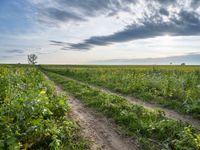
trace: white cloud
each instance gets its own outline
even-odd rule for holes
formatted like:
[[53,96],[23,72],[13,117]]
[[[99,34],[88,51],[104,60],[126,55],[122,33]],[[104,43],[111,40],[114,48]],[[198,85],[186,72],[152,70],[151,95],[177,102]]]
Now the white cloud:
[[[195,12],[198,16],[200,13],[200,8],[195,3],[195,6],[191,6],[191,0],[183,1],[185,0],[171,0],[167,1],[157,0],[109,0],[87,0],[83,1],[77,0],[28,0],[34,8],[33,14],[27,11],[27,15],[34,24],[35,30],[30,29],[31,32],[14,34],[11,33],[7,35],[0,34],[1,41],[0,42],[0,55],[5,56],[2,52],[4,50],[21,49],[25,50],[24,56],[16,56],[16,58],[5,58],[10,61],[19,61],[26,62],[26,55],[29,53],[36,53],[40,56],[39,63],[84,63],[98,59],[127,58],[133,58],[169,56],[179,54],[184,54],[190,52],[199,51],[199,36],[190,37],[159,37],[153,38],[152,34],[143,32],[143,36],[150,39],[144,39],[140,37],[136,39],[124,40],[121,34],[119,40],[116,40],[113,35],[111,42],[108,37],[124,30],[140,27],[145,25],[146,21],[152,23],[158,23],[161,21],[168,24],[172,19],[177,18],[181,21],[180,12],[185,9],[188,12]],[[63,47],[51,46],[49,40],[54,40],[69,43],[81,43],[85,40],[92,42],[91,51],[78,52],[76,51],[64,51],[59,49]],[[106,41],[101,41],[111,43],[110,45],[98,46],[103,43],[91,39],[94,37],[101,40],[102,39],[97,37],[106,37]],[[192,14],[186,13],[181,16],[186,18]],[[167,33],[164,33],[158,36],[164,36]]]

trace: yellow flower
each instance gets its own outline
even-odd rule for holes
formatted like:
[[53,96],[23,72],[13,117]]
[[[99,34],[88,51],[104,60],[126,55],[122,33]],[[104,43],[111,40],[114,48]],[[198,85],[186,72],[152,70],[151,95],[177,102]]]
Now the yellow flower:
[[46,93],[43,89],[40,93],[42,95]]

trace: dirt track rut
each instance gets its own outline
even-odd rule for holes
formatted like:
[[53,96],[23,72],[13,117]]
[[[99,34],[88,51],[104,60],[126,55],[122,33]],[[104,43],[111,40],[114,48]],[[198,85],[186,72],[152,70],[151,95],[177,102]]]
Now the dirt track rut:
[[[141,105],[145,108],[150,109],[158,109],[164,112],[165,112],[165,116],[168,118],[178,121],[180,121],[190,124],[198,130],[200,131],[200,120],[194,119],[192,116],[181,114],[175,111],[170,109],[164,108],[161,106],[157,104],[153,104],[145,102],[134,97],[122,95],[122,94],[115,93],[110,91],[106,89],[100,88],[98,87],[101,91],[108,92],[115,95],[123,97],[129,101],[129,102],[137,105]],[[94,88],[98,88],[96,86],[91,86]]]
[[[124,137],[116,132],[117,130],[116,126],[114,125],[104,117],[97,114],[92,110],[91,109],[86,107],[78,100],[70,96],[69,99],[69,104],[71,108],[71,112],[70,115],[73,120],[81,127],[81,131],[83,136],[91,141],[92,141],[91,146],[91,150],[136,150],[138,149],[138,145],[136,141],[132,139]],[[62,92],[62,91],[61,87],[57,86],[56,88],[58,92]]]
[[151,109],[158,109],[164,112],[166,117],[177,121],[181,121],[189,124],[196,128],[196,129],[200,131],[200,120],[196,119],[191,116],[179,113],[171,109],[165,108],[157,104],[148,103],[138,99],[134,97],[128,96],[122,94],[116,93],[104,88],[102,88],[98,86],[85,83],[74,79],[69,77],[64,76],[62,77],[66,77],[68,79],[73,80],[80,83],[81,84],[87,85],[92,88],[97,89],[101,91],[115,95],[122,97],[126,99],[131,103],[138,105],[142,105],[144,108]]

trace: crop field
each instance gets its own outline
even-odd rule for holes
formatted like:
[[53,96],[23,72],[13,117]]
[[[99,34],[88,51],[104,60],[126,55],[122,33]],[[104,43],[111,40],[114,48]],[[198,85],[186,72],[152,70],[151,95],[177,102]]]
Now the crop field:
[[40,71],[34,67],[3,65],[5,66],[0,66],[0,150],[36,149],[87,149],[87,145],[85,141],[79,135],[79,130],[75,123],[65,115],[69,113],[69,108],[66,96],[59,95],[55,95],[55,90],[53,84],[46,80]]
[[127,95],[133,96],[141,99],[141,100],[153,103],[157,103],[165,107],[173,109],[182,113],[188,114],[200,119],[200,66],[120,66],[57,66],[44,66],[44,68],[52,72],[60,74],[80,81],[106,88],[112,91]]
[[[84,66],[44,65],[40,66],[24,65],[0,65],[0,72],[0,149],[32,149],[81,150],[92,149],[155,150],[200,150],[200,131],[198,127],[200,119],[200,70],[199,66]],[[166,111],[161,108],[166,108],[181,115],[186,118],[189,116],[188,122],[168,116]],[[124,96],[135,97],[139,101],[154,105],[157,107],[147,108],[141,103],[133,103]],[[98,123],[106,124],[109,122],[108,126],[98,126]],[[93,146],[95,142],[100,144],[98,148]],[[95,114],[92,119],[88,119],[88,116]],[[196,121],[195,125],[190,119]],[[79,117],[85,113],[85,117]],[[77,111],[73,110],[78,107]],[[106,133],[110,130],[112,132]]]
[[[198,149],[199,147],[192,147],[192,142],[187,138],[191,137],[195,137],[191,131],[193,131],[189,126],[181,122],[177,122],[173,120],[166,118],[163,112],[155,111],[157,110],[150,111],[140,106],[127,103],[127,100],[118,96],[114,96],[108,93],[97,90],[91,88],[88,84],[96,85],[100,87],[106,88],[112,91],[127,95],[138,97],[142,101],[146,101],[152,103],[157,103],[161,105],[161,107],[167,107],[184,114],[188,114],[199,120],[200,116],[200,68],[196,66],[120,66],[41,66],[51,78],[62,85],[64,89],[91,107],[93,107],[108,117],[113,119],[127,135],[135,136],[140,138],[141,142],[148,144],[155,140],[160,145],[165,145],[167,149]],[[195,136],[199,138],[199,134]]]
[[0,137],[0,150],[200,150],[200,13],[200,0],[0,0]]

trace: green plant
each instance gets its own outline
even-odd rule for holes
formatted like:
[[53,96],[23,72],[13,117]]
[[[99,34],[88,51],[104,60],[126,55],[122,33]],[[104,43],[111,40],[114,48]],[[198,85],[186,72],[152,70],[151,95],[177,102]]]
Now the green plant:
[[85,149],[88,147],[86,142],[83,140],[79,134],[78,128],[75,123],[72,122],[70,118],[65,115],[69,112],[69,107],[65,95],[55,95],[54,85],[47,81],[39,70],[34,67],[28,66],[19,66],[9,65],[7,66],[0,66],[0,75],[1,89],[0,94],[1,98],[0,109],[0,149],[60,149]]
[[[180,143],[184,143],[185,139],[186,138],[182,138],[181,134],[184,133],[186,127],[188,126],[186,124],[168,119],[164,115],[164,113],[158,110],[148,110],[141,106],[135,105],[127,102],[124,98],[94,89],[88,86],[67,78],[61,75],[54,73],[49,72],[45,72],[51,79],[61,85],[63,89],[77,98],[84,102],[87,106],[95,109],[109,118],[112,118],[119,127],[125,133],[129,136],[133,136],[140,140],[146,147],[148,143],[152,143],[158,146],[159,148],[175,150],[180,150]],[[185,147],[192,150],[196,149],[198,145],[194,143],[185,143]],[[199,136],[195,130],[191,129],[192,140],[194,141]]]

